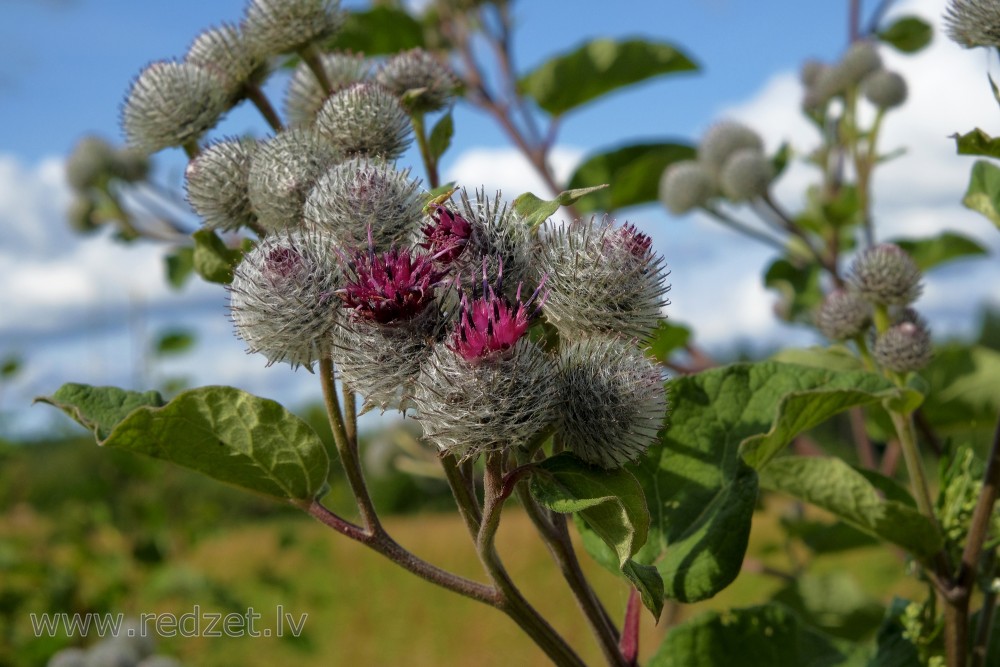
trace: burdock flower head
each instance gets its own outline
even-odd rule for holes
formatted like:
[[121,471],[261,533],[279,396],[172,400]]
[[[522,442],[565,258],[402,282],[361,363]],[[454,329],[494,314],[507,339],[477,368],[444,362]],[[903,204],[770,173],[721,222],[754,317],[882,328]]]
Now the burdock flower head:
[[947,33],[952,40],[965,48],[986,47],[1000,47],[1000,5],[994,0],[952,0],[944,15]]
[[879,365],[894,372],[903,373],[919,370],[927,365],[933,356],[930,334],[922,320],[916,316],[909,320],[905,320],[892,326],[876,339],[872,352]]
[[469,242],[472,232],[472,225],[461,215],[439,204],[431,204],[430,221],[420,229],[424,239],[418,244],[430,253],[437,262],[447,265],[452,263],[462,254]]
[[462,295],[459,319],[449,338],[436,346],[422,368],[414,399],[426,437],[443,451],[451,452],[461,459],[472,458],[481,453],[525,445],[550,425],[554,418],[553,366],[546,354],[525,335],[537,310],[536,300],[542,300],[537,291],[522,302],[519,288],[515,299],[508,301],[499,285],[487,286],[480,295]]
[[383,253],[377,253],[370,247],[366,250],[355,251],[352,257],[343,257],[347,279],[344,287],[337,292],[346,307],[350,310],[354,318],[364,319],[382,324],[408,320],[419,314],[434,300],[436,288],[445,274],[433,262],[429,256],[412,252],[407,249],[393,248]]
[[832,340],[846,340],[862,334],[870,325],[872,316],[872,307],[864,298],[854,291],[842,289],[837,289],[827,295],[815,316],[815,322],[817,327],[823,335]]
[[904,306],[913,303],[919,296],[922,290],[920,269],[906,252],[897,245],[886,243],[869,247],[852,262],[849,278],[851,285],[870,303],[891,306]]
[[254,85],[267,74],[267,60],[253,51],[247,43],[238,27],[227,24],[206,30],[199,34],[191,45],[185,57],[186,62],[205,68],[214,69],[224,80],[226,89],[232,104],[238,101],[244,96],[247,84]]
[[558,383],[560,400],[559,429],[571,450],[584,461],[607,469],[620,468],[627,462],[637,460],[656,439],[659,429],[663,426],[667,405],[667,399],[660,371],[631,342],[618,338],[597,337],[586,339],[566,345],[560,353]]
[[335,353],[344,381],[365,398],[365,408],[398,408],[405,411],[409,406],[414,384],[435,340],[439,339],[442,322],[439,309],[434,302],[436,290],[444,275],[428,256],[403,249],[393,248],[383,253],[376,253],[370,245],[367,250],[354,252],[350,257],[344,255],[341,259],[347,279],[338,295],[350,313],[343,328],[338,331]]
[[438,110],[449,104],[454,97],[458,86],[458,81],[454,74],[424,49],[416,48],[391,57],[376,74],[377,81],[402,99],[407,107],[416,112],[430,112]]
[[[317,114],[329,95],[306,62],[300,62],[289,81],[284,104],[289,126],[308,126],[314,122]],[[343,53],[323,53],[319,59],[330,83],[335,91],[368,79],[370,67],[363,56]]]
[[659,199],[669,211],[676,215],[681,215],[706,204],[715,193],[716,188],[711,174],[703,164],[693,160],[687,160],[672,164],[664,172],[661,178],[659,188]]
[[198,214],[202,216],[206,227],[215,229],[234,230],[244,226],[254,226],[257,220],[249,198],[249,177],[252,160],[257,147],[257,140],[250,138],[226,139],[212,144],[188,164],[185,173],[185,183],[189,202]]
[[544,276],[539,287],[523,302],[521,296],[523,285],[518,285],[513,303],[505,298],[502,291],[502,265],[496,291],[488,282],[486,267],[484,262],[482,293],[470,299],[467,293],[462,294],[459,319],[448,345],[457,354],[471,364],[495,354],[512,349],[527,331],[533,319],[540,313],[545,297],[541,292],[545,281]]
[[653,253],[647,236],[638,233],[632,226],[617,226],[610,220],[592,220],[549,226],[543,238],[540,253],[540,271],[548,276],[549,295],[544,308],[548,321],[557,327],[562,336],[574,340],[596,334],[623,335],[642,340],[654,329],[661,318],[661,309],[669,303],[665,296],[669,288],[666,279],[667,274],[662,258]]
[[265,354],[269,365],[278,362],[288,362],[294,368],[300,365],[308,367],[330,351],[334,332],[341,322],[340,309],[335,295],[341,276],[331,240],[323,234],[294,232],[270,235],[245,256],[234,272],[234,278],[229,288],[231,316],[238,334],[247,344],[249,352]]
[[412,141],[412,128],[409,118],[396,97],[381,85],[370,83],[357,83],[337,92],[324,103],[316,117],[315,127],[324,138],[346,156],[377,156],[389,161],[400,157]]
[[334,34],[343,22],[343,14],[340,10],[340,0],[251,0],[247,7],[243,23],[243,29],[248,42],[256,53],[267,56],[295,51]]

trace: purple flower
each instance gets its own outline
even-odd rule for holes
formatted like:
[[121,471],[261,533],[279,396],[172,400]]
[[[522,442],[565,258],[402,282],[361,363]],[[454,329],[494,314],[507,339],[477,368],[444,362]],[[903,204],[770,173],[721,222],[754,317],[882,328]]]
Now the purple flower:
[[633,224],[627,223],[621,227],[611,230],[609,235],[605,240],[605,245],[608,250],[617,247],[624,249],[627,253],[640,260],[645,259],[651,250],[652,242],[650,237],[636,228]]
[[435,260],[443,264],[449,264],[456,260],[463,251],[468,242],[472,232],[472,226],[466,219],[442,206],[435,204],[431,216],[433,223],[424,226],[421,230],[427,240],[418,244],[423,248],[429,251]]
[[431,258],[427,255],[411,253],[408,249],[393,248],[383,253],[376,253],[370,248],[366,251],[355,251],[352,258],[342,257],[348,279],[344,287],[337,292],[347,308],[353,311],[353,316],[385,324],[409,320],[422,312],[435,296],[435,290],[445,273],[436,268]]
[[513,305],[502,295],[502,266],[496,289],[486,284],[485,265],[482,296],[470,299],[468,294],[462,294],[458,324],[453,333],[449,347],[466,361],[473,362],[495,353],[511,349],[527,331],[533,319],[540,311],[545,299],[543,294],[534,309],[529,311],[529,307],[540,295],[545,279],[526,301],[521,301],[521,285],[519,284]]
[[287,279],[295,276],[303,267],[303,259],[299,253],[293,248],[286,246],[278,246],[268,251],[264,261],[263,269],[266,275],[273,280],[278,280]]

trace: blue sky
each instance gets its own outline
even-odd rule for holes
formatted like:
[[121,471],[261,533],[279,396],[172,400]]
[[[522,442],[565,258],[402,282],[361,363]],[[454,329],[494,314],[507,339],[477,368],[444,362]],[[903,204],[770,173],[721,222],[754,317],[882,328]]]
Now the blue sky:
[[[133,77],[151,60],[181,56],[200,28],[240,18],[243,0],[0,0],[0,285],[0,357],[13,351],[25,357],[25,372],[0,394],[0,433],[43,427],[53,415],[44,407],[28,408],[31,396],[52,392],[63,380],[144,388],[166,377],[183,376],[198,384],[228,383],[295,405],[316,395],[315,378],[244,355],[225,318],[225,295],[218,287],[195,284],[179,294],[165,289],[161,277],[162,248],[148,243],[124,247],[101,235],[80,239],[67,232],[61,215],[69,199],[62,177],[62,158],[82,134],[93,131],[119,142],[119,105]],[[790,139],[803,155],[817,140],[799,114],[798,65],[807,56],[833,60],[846,45],[846,0],[628,0],[621,2],[522,0],[515,2],[517,66],[523,71],[589,38],[638,36],[674,42],[702,65],[701,73],[656,79],[581,108],[565,117],[552,162],[565,177],[586,153],[606,146],[655,138],[695,138],[720,115],[738,118],[758,128],[771,148]],[[947,135],[978,125],[997,135],[997,113],[984,76],[991,63],[983,53],[965,52],[942,38],[919,57],[902,56],[883,48],[883,58],[910,79],[911,100],[885,124],[885,147],[911,146],[907,156],[888,165],[876,178],[876,213],[888,236],[930,234],[945,228],[959,229],[1000,251],[1000,235],[984,220],[958,206],[972,161],[954,156]],[[651,234],[673,270],[670,316],[693,326],[702,344],[717,350],[738,342],[761,348],[778,342],[814,343],[808,333],[782,325],[769,312],[775,297],[761,287],[759,275],[773,254],[716,228],[697,215],[673,220],[656,205],[627,211],[629,219]],[[543,187],[489,119],[461,105],[456,112],[456,138],[443,163],[444,176],[471,187],[501,188],[509,196]],[[971,331],[978,302],[1000,299],[995,256],[929,275],[922,303],[938,337]],[[170,325],[197,330],[200,339],[192,355],[151,367],[141,363],[147,338]],[[776,192],[793,209],[813,174],[798,164],[785,174]],[[917,13],[938,26],[945,0],[899,0],[898,12]],[[157,155],[159,178],[178,186],[185,161],[179,151]],[[222,132],[266,131],[251,109],[232,112]],[[400,161],[420,172],[413,152]],[[269,89],[280,104],[281,85]]]

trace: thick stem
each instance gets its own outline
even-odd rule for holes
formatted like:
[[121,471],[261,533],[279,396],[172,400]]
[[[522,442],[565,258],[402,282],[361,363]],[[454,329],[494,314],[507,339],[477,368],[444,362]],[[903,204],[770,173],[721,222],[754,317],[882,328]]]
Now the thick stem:
[[246,96],[254,105],[259,111],[269,125],[275,132],[279,132],[283,130],[283,124],[275,109],[258,84],[254,83],[247,83],[244,87],[244,92]]
[[353,390],[342,383],[343,406],[345,427],[345,433],[349,442],[354,444],[357,448],[357,412],[356,395]]
[[356,440],[349,437],[338,399],[333,362],[328,356],[320,360],[319,373],[323,391],[324,401],[334,438],[345,474],[358,506],[364,526],[370,532],[376,532],[382,528],[366,486],[359,459]]
[[[997,604],[997,591],[995,586],[989,586],[984,593],[982,605],[980,609],[978,622],[971,652],[971,667],[987,667],[986,660],[990,642],[994,615]],[[987,582],[991,580],[996,576],[996,552],[991,552],[989,562],[985,569]]]
[[440,458],[441,464],[454,496],[460,513],[472,538],[476,539],[478,535],[482,521],[482,514],[478,499],[475,495],[460,465],[453,454],[445,453]]
[[477,551],[483,565],[502,597],[501,607],[546,653],[556,665],[564,666],[586,667],[582,661],[565,641],[522,595],[505,570],[494,545],[495,536],[498,529],[504,500],[501,493],[503,483],[502,454],[497,451],[487,455],[486,470],[484,477],[484,498],[483,519],[476,540]]
[[429,189],[437,188],[440,185],[437,161],[431,151],[427,135],[424,114],[420,112],[415,112],[411,115],[411,119],[418,145],[427,176]]
[[950,599],[946,596],[938,596],[943,600],[944,612],[944,638],[947,667],[967,667],[968,621],[968,594],[955,599]]
[[917,446],[911,416],[892,411],[890,415],[898,436],[908,474],[910,479],[913,493],[919,510],[940,530],[937,518],[933,510],[933,506],[924,468]]
[[958,584],[971,587],[989,529],[1000,487],[1000,420],[998,422],[984,474],[982,489],[973,513],[968,536],[963,552],[957,579]]
[[565,529],[565,521],[560,517],[553,517],[554,522],[549,520],[531,496],[524,483],[517,484],[518,497],[546,545],[599,643],[608,664],[626,667],[629,663],[618,644],[618,633],[605,609],[583,573],[569,537],[568,531],[560,531],[558,526],[554,521],[559,521]]
[[425,580],[469,598],[497,607],[500,603],[498,591],[492,587],[484,585],[443,570],[419,558],[402,547],[383,531],[368,532],[360,527],[341,518],[322,505],[317,500],[308,505],[303,505],[302,509],[321,522],[349,538],[363,544],[386,557],[400,566]]
[[620,646],[621,654],[629,667],[633,667],[637,664],[639,649],[639,642],[641,603],[637,590],[632,589],[628,599]]

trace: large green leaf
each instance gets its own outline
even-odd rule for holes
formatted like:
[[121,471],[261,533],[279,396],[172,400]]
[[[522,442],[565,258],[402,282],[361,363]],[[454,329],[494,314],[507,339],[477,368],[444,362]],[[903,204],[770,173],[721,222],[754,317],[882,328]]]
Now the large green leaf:
[[108,438],[115,426],[134,410],[147,406],[158,407],[164,404],[162,396],[157,391],[139,392],[107,386],[97,387],[84,384],[68,383],[61,386],[51,397],[38,397],[34,401],[46,403],[58,408],[93,433],[97,441],[102,444]]
[[368,56],[397,53],[405,50],[425,46],[423,29],[419,22],[403,10],[387,6],[377,6],[367,10],[351,11],[347,13],[343,26],[329,42],[327,48],[363,53]]
[[181,289],[194,271],[193,256],[193,248],[189,246],[184,246],[178,248],[172,252],[165,256],[165,272],[167,281],[173,289]]
[[686,346],[690,339],[691,335],[690,329],[683,325],[673,324],[663,320],[658,323],[657,327],[653,332],[647,344],[646,354],[660,363],[666,363],[673,352]]
[[579,188],[596,183],[610,183],[609,188],[582,198],[576,208],[582,212],[618,210],[630,206],[657,201],[661,174],[673,162],[695,158],[695,150],[691,145],[678,143],[648,143],[623,146],[612,150],[591,155],[578,167],[570,179],[568,187]]
[[886,28],[877,33],[878,38],[882,41],[893,46],[898,50],[905,53],[915,53],[928,45],[933,37],[933,27],[925,21],[915,16],[902,16]]
[[215,232],[209,229],[202,229],[191,235],[195,242],[193,254],[193,266],[195,271],[207,281],[216,283],[227,284],[232,282],[234,268],[239,262],[243,254],[242,250],[229,248]]
[[935,237],[922,239],[898,239],[891,241],[908,253],[922,271],[926,271],[937,266],[959,258],[988,254],[987,249],[977,242],[963,235],[952,232],[944,232]]
[[993,164],[984,160],[978,160],[973,167],[970,178],[970,182],[962,202],[966,207],[980,213],[993,222],[996,226],[1000,227],[1000,184],[1000,168]]
[[[708,598],[729,585],[738,574],[745,552],[758,490],[757,472],[740,456],[741,442],[755,462],[763,464],[798,433],[849,407],[879,399],[883,390],[892,390],[892,384],[874,375],[860,372],[843,372],[772,362],[736,364],[673,380],[668,385],[673,407],[667,429],[641,461],[628,467],[644,489],[651,516],[649,540],[634,558],[638,563],[655,564],[663,578],[666,596],[687,602]],[[600,539],[583,529],[584,546],[604,566],[615,570],[619,564]]]
[[649,515],[643,490],[632,474],[623,469],[605,470],[589,465],[570,453],[563,453],[544,460],[535,467],[530,480],[530,489],[533,496],[541,505],[553,511],[576,515],[616,554],[617,566],[636,586],[648,608],[658,617],[663,606],[663,586],[655,569],[632,562],[631,558],[646,541],[649,527]]
[[554,57],[523,77],[519,83],[520,90],[535,100],[542,109],[553,115],[557,116],[619,88],[667,73],[697,70],[697,64],[671,44],[635,39],[620,41],[609,39],[596,39],[583,44],[573,51]]
[[977,128],[963,135],[956,134],[951,136],[956,140],[957,153],[961,155],[973,155],[1000,158],[1000,138],[996,138],[992,137],[980,129]]
[[163,407],[141,407],[134,410],[117,425],[105,442],[104,446],[136,452],[172,462],[230,484],[275,498],[308,501],[324,491],[330,463],[322,443],[310,426],[274,401],[257,397],[232,387],[210,386],[183,392]]
[[433,160],[437,162],[451,144],[454,132],[454,124],[451,110],[449,109],[438,121],[432,129],[428,142],[429,151]]
[[561,192],[554,200],[543,200],[532,193],[525,193],[517,197],[513,202],[513,209],[522,216],[526,224],[531,227],[536,227],[541,225],[553,214],[557,211],[559,207],[573,204],[586,195],[608,187],[606,184]]
[[793,610],[807,624],[836,637],[858,641],[870,638],[884,616],[885,609],[879,602],[866,593],[854,575],[845,568],[828,572],[804,572],[797,576],[773,596],[772,600],[784,604]]
[[859,529],[902,547],[919,556],[927,557],[937,552],[943,545],[942,539],[934,524],[910,505],[896,500],[883,499],[866,477],[839,459],[820,457],[783,457],[773,461],[760,472],[762,486],[786,493],[828,511]]
[[767,605],[721,612],[712,611],[701,615],[692,620],[672,628],[651,661],[648,667],[788,667],[834,667],[846,664],[852,657],[837,647],[829,638],[803,625],[791,611],[782,605],[772,603]]

